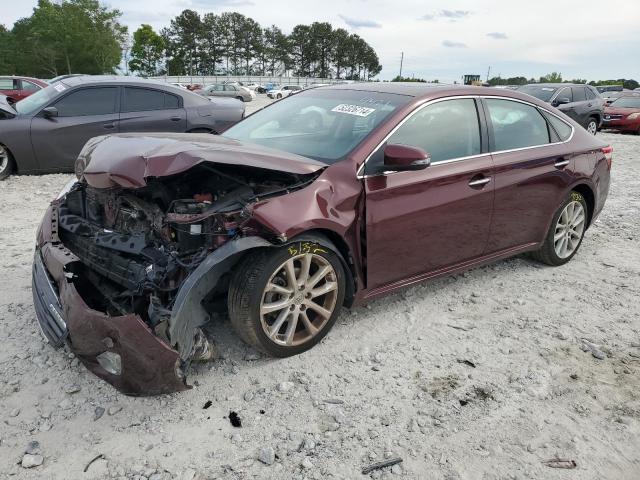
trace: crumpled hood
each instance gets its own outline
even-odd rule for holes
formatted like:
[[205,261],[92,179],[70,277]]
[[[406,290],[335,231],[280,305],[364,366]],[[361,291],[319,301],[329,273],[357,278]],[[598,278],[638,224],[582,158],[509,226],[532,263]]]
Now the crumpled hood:
[[89,140],[78,157],[85,162],[84,177],[91,186],[98,188],[106,188],[118,185],[127,188],[137,188],[145,186],[147,178],[168,176],[183,172],[203,162],[223,164],[233,164],[299,174],[310,174],[327,167],[323,163],[301,156],[252,144],[246,144],[230,139],[210,134],[170,133],[133,133],[101,136]]

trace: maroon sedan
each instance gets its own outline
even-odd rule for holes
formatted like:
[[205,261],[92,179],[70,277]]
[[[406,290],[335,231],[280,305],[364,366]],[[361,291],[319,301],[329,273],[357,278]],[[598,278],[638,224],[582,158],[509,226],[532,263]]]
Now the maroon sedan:
[[604,114],[603,124],[602,128],[617,130],[621,132],[628,132],[635,133],[640,135],[640,94],[636,95],[620,97],[607,107],[605,107]]
[[8,103],[14,103],[48,86],[48,83],[34,78],[28,77],[6,76],[0,76],[0,94],[6,96]]
[[481,88],[370,83],[311,89],[271,105],[230,128],[222,136],[183,134],[119,134],[93,138],[80,154],[85,167],[78,182],[65,189],[49,208],[39,229],[32,277],[35,307],[43,333],[54,346],[66,341],[89,369],[127,394],[153,394],[189,388],[184,377],[191,362],[211,358],[212,346],[201,327],[226,315],[241,338],[256,349],[280,357],[298,354],[318,343],[333,326],[342,306],[359,304],[417,282],[457,272],[526,252],[548,265],[563,265],[577,253],[586,230],[601,212],[609,190],[612,149],[546,103],[514,91]]

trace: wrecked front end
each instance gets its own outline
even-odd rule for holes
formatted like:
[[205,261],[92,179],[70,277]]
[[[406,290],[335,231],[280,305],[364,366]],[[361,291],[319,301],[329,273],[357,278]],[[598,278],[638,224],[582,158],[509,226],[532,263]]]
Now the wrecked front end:
[[181,173],[162,177],[146,178],[143,185],[125,187],[112,182],[107,186],[93,186],[85,180],[75,184],[68,193],[51,204],[39,229],[33,269],[33,294],[38,320],[44,334],[52,345],[60,346],[66,341],[86,367],[124,393],[132,395],[153,395],[187,389],[186,374],[191,362],[213,358],[212,347],[201,329],[213,314],[225,312],[230,269],[247,250],[275,245],[280,240],[252,218],[253,207],[269,199],[304,187],[314,180],[316,173],[294,173],[234,165],[224,165],[202,162]]

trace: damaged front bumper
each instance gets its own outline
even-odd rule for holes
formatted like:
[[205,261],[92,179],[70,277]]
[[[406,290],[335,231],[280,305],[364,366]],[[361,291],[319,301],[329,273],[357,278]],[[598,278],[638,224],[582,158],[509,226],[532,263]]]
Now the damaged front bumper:
[[[130,395],[153,395],[181,391],[190,388],[185,381],[178,352],[156,337],[138,315],[111,316],[88,307],[78,292],[69,273],[68,265],[79,260],[59,242],[53,243],[52,238],[44,236],[36,249],[33,270],[33,296],[38,321],[45,337],[55,347],[60,347],[67,338],[71,349],[88,369],[124,393]],[[49,210],[43,223],[51,222],[51,210]]]
[[33,298],[38,321],[43,334],[51,345],[58,348],[67,341],[71,349],[88,369],[127,395],[153,395],[176,392],[191,388],[185,380],[198,330],[210,318],[201,301],[215,286],[222,275],[230,269],[244,251],[254,248],[274,246],[259,237],[246,237],[228,243],[211,253],[186,279],[180,289],[172,311],[168,329],[169,343],[157,336],[139,315],[135,313],[117,316],[108,314],[90,307],[80,293],[82,286],[75,283],[83,281],[73,264],[83,263],[72,251],[65,247],[58,236],[58,206],[55,201],[48,209],[38,232],[32,274]]

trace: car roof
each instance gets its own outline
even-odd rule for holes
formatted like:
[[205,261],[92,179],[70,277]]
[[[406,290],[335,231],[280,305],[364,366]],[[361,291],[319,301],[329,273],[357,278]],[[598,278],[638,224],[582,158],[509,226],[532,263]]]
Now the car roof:
[[596,88],[586,84],[564,83],[535,83],[531,84],[524,85],[526,86],[532,86],[549,87],[553,87],[557,88],[561,87],[572,86],[581,87],[579,86],[586,87]]

